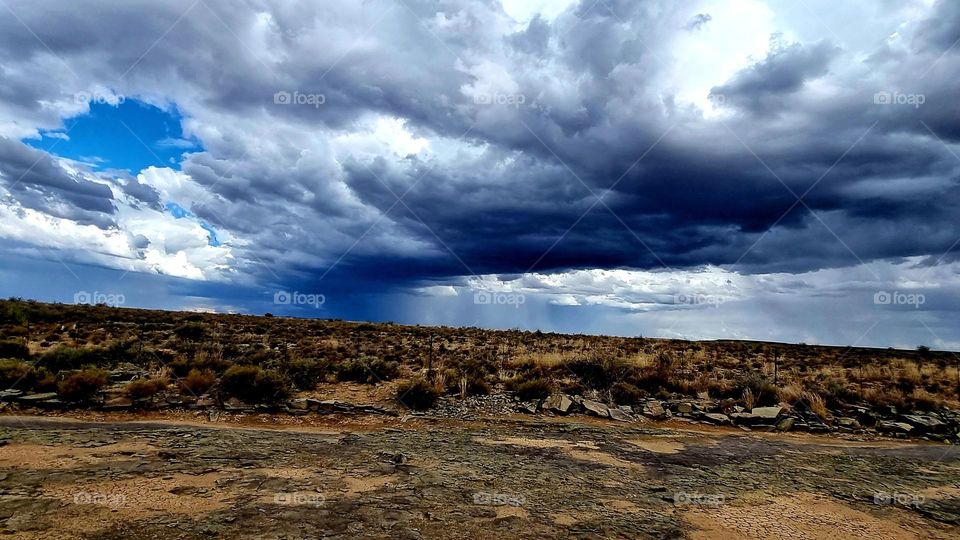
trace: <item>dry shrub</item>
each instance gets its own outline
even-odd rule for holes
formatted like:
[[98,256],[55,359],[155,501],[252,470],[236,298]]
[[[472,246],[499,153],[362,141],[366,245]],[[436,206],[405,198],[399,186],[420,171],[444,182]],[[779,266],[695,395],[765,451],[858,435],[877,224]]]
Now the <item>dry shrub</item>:
[[181,382],[182,389],[187,393],[198,396],[207,393],[213,386],[216,382],[216,374],[211,370],[192,369]]
[[138,379],[127,384],[124,389],[125,394],[132,399],[142,399],[151,398],[160,392],[166,389],[167,385],[167,381],[157,378],[149,379]]
[[90,368],[75,372],[59,383],[58,389],[58,393],[63,400],[73,402],[88,402],[94,399],[108,383],[109,379],[109,374],[103,370],[94,368]]
[[435,386],[422,377],[401,381],[398,384],[396,388],[396,395],[398,402],[407,407],[416,410],[426,410],[433,406],[440,395]]
[[31,364],[23,361],[12,359],[4,359],[0,361],[0,389],[18,388],[23,389],[29,388],[33,386],[37,377],[37,372]]
[[611,400],[615,403],[621,405],[634,405],[647,394],[630,383],[622,382],[618,382],[611,387],[610,392]]
[[922,374],[915,364],[906,364],[898,375],[898,383],[903,386],[915,387],[922,382]]
[[524,353],[517,356],[512,360],[513,365],[528,364],[533,364],[545,368],[551,368],[560,366],[574,359],[574,354],[569,352],[546,352],[544,353]]
[[282,401],[289,397],[292,392],[292,385],[285,375],[275,370],[264,370],[256,366],[233,366],[225,372],[221,379],[222,389],[227,396],[234,397],[246,402],[257,403],[274,403]]
[[857,369],[852,372],[856,380],[864,382],[885,382],[891,380],[891,372],[883,367],[875,365],[868,365]]
[[910,408],[925,411],[933,411],[939,409],[943,406],[943,402],[938,396],[923,389],[917,388],[910,395],[908,405]]
[[526,401],[545,398],[552,392],[552,385],[548,378],[535,378],[533,379],[518,381],[515,378],[508,383],[508,388],[513,391],[521,401]]
[[707,387],[706,389],[709,394],[714,397],[736,397],[737,386],[735,381],[727,379],[720,379],[718,380],[711,380],[707,382]]

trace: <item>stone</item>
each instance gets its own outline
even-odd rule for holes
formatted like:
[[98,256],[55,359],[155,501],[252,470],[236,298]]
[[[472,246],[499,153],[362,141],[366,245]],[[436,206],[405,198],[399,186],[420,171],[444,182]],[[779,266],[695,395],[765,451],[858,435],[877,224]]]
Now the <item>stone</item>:
[[836,420],[836,424],[841,427],[853,430],[854,429],[859,429],[861,426],[860,422],[856,419],[848,417],[841,417]]
[[519,411],[529,414],[536,414],[538,409],[537,402],[529,401],[531,402],[527,402],[521,403],[518,407]]
[[709,423],[717,425],[727,425],[732,424],[732,421],[727,415],[719,413],[704,413],[703,416],[703,420]]
[[109,411],[128,410],[132,408],[133,404],[132,400],[126,397],[116,397],[108,400],[103,404],[103,409]]
[[228,410],[236,410],[240,411],[245,410],[252,410],[253,406],[243,402],[238,399],[234,397],[227,400],[224,404],[224,408]]
[[287,405],[291,410],[307,410],[309,407],[306,399],[299,398],[301,399],[294,399],[289,401]]
[[645,403],[642,408],[642,415],[659,420],[668,418],[669,416],[660,401],[653,400]]
[[308,408],[312,411],[323,413],[348,412],[353,408],[348,404],[339,402],[334,400],[319,400],[308,398],[306,400]]
[[919,431],[928,432],[935,432],[939,431],[947,425],[945,423],[931,416],[915,415],[901,415],[901,418]]
[[776,406],[770,407],[754,407],[750,413],[762,420],[775,420],[779,416],[782,411],[782,407]]
[[792,429],[796,421],[796,419],[792,417],[784,417],[777,422],[776,427],[777,431],[788,431]]
[[609,414],[610,418],[617,421],[628,422],[633,422],[637,420],[630,414],[626,412],[619,408],[609,408]]
[[582,403],[588,414],[604,418],[610,417],[610,412],[609,408],[601,403],[583,398]]
[[878,424],[878,428],[880,431],[894,433],[908,434],[912,432],[914,428],[912,425],[902,422],[889,422],[885,421]]
[[18,401],[22,403],[34,403],[51,400],[56,398],[57,394],[54,392],[49,392],[45,393],[29,394],[20,397]]
[[681,402],[677,407],[677,412],[683,414],[689,414],[693,412],[694,408],[692,403],[686,402]]
[[17,389],[8,389],[6,390],[0,391],[0,400],[5,401],[11,400],[17,398],[22,395],[22,391]]
[[547,398],[547,399],[543,404],[543,409],[562,414],[567,414],[571,409],[575,402],[570,397],[565,394],[553,394]]
[[699,400],[706,401],[710,399],[708,391],[700,391],[698,392],[697,393],[697,397]]

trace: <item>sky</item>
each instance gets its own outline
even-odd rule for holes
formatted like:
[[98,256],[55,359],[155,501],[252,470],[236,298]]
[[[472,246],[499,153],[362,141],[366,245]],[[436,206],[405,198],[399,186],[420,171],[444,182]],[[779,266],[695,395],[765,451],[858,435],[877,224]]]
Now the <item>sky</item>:
[[960,3],[948,0],[534,0],[362,0],[318,2],[269,0],[78,1],[0,0],[0,295],[73,303],[100,302],[123,306],[690,339],[748,339],[825,344],[960,350],[960,76]]

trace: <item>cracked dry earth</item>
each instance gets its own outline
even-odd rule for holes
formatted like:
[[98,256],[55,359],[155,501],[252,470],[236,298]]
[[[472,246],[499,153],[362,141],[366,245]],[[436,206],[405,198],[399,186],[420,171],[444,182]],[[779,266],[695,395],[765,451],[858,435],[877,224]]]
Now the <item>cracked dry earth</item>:
[[181,421],[105,422],[1,416],[0,429],[0,528],[9,538],[548,538],[960,538],[960,452],[957,447],[913,442],[862,442],[797,435],[761,435],[733,431],[613,425],[594,422],[503,419],[469,423],[438,420],[379,420],[352,427],[344,422],[296,429],[193,424]]

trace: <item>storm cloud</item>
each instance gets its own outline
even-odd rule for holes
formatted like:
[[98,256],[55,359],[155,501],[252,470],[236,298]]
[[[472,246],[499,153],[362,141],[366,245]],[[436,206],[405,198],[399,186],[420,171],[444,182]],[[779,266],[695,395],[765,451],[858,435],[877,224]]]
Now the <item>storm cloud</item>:
[[[563,9],[517,21],[494,0],[311,2],[191,0],[167,2],[87,0],[68,6],[41,1],[5,0],[16,17],[0,17],[0,178],[10,221],[27,209],[101,230],[113,246],[93,262],[107,267],[263,287],[401,293],[438,285],[460,287],[533,275],[578,276],[580,271],[693,272],[712,267],[747,278],[742,287],[760,290],[761,275],[785,283],[789,276],[881,264],[904,273],[903,260],[948,265],[960,234],[960,156],[960,78],[960,9],[955,2],[909,2],[882,10],[870,2],[855,2],[864,24],[849,29],[789,12],[778,18],[765,3],[746,2],[737,10],[715,2],[566,2]],[[90,110],[80,95],[115,95],[181,111],[184,135],[202,142],[202,149],[184,152],[178,171],[163,167],[110,175],[21,143],[49,132],[67,132],[69,120]],[[865,291],[899,281],[895,274],[877,280],[869,271],[851,290]],[[170,201],[189,211],[187,219],[160,216]],[[557,284],[555,295],[591,296]],[[157,233],[160,222],[178,227],[179,234]],[[608,304],[620,310],[633,295]],[[209,243],[208,228],[224,239]],[[5,235],[23,242],[27,232]]]

